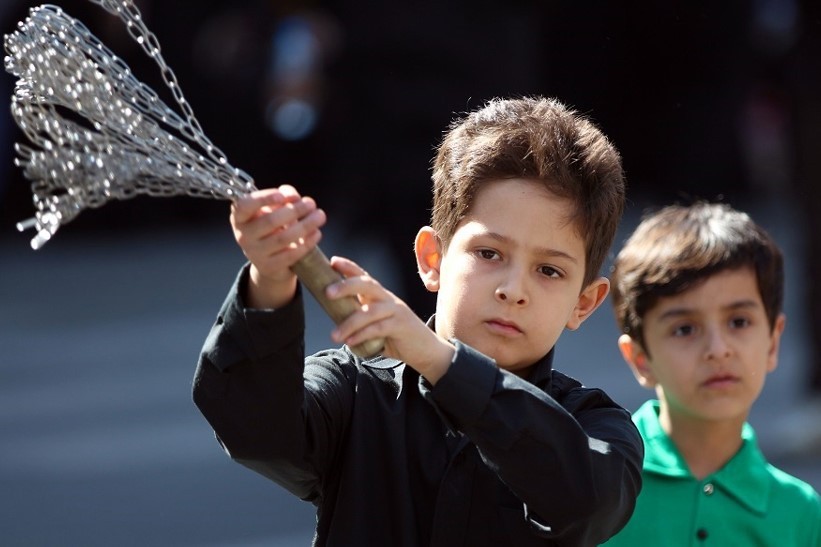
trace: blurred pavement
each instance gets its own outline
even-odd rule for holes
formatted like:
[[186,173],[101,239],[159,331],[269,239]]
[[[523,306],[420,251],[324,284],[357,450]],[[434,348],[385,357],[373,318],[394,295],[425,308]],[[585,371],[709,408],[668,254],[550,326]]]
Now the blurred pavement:
[[[191,401],[190,386],[198,353],[227,290],[243,260],[226,224],[187,231],[163,227],[133,235],[74,233],[68,224],[41,250],[34,252],[27,246],[31,234],[0,234],[0,493],[0,544],[7,546],[262,546],[301,546],[310,544],[314,519],[313,507],[233,462],[221,452],[209,427]],[[782,345],[780,367],[770,378],[751,418],[763,447],[774,464],[821,489],[821,446],[809,446],[821,431],[821,408],[811,412],[801,397],[806,348],[801,307],[800,236],[783,204],[749,210],[774,235],[786,252],[788,268],[787,302],[788,325]],[[631,411],[652,394],[639,388],[618,354],[612,313],[607,302],[579,331],[563,334],[557,350],[557,367],[589,385],[599,385]],[[393,275],[383,253],[371,245],[333,242],[331,229],[321,245],[327,254],[345,254],[358,261],[390,288]],[[330,345],[330,322],[310,298],[308,351]],[[638,222],[635,210],[623,222],[625,233]]]

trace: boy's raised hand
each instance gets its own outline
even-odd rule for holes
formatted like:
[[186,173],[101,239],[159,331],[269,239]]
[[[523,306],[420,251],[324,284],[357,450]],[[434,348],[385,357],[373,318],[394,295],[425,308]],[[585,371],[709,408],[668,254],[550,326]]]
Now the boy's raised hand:
[[[311,198],[301,196],[293,186],[285,185],[276,188],[260,190],[238,199],[232,204],[230,219],[235,239],[251,264],[246,305],[255,308],[278,308],[289,302],[295,294],[297,278],[290,268],[320,242],[321,236],[320,228],[326,223],[326,215]],[[408,306],[352,261],[335,256],[330,263],[345,278],[327,288],[327,296],[332,299],[354,297],[362,303],[361,308],[339,324],[332,334],[334,339],[354,347],[370,339],[385,338],[385,346],[382,355],[404,361],[434,384],[446,371],[455,351],[454,346],[434,333]]]
[[385,288],[353,261],[339,257],[331,257],[331,265],[345,278],[326,288],[326,295],[332,299],[348,296],[357,297],[362,304],[361,309],[350,316],[337,326],[332,333],[332,337],[336,342],[345,343],[352,347],[371,339],[382,338],[386,342],[381,355],[403,361],[413,368],[433,384],[447,371],[456,348],[432,330],[399,298]]
[[296,275],[289,269],[321,240],[320,227],[326,223],[326,215],[310,197],[302,197],[293,186],[284,185],[277,188],[259,190],[237,199],[232,205],[230,219],[235,239],[251,264],[248,292],[245,296],[247,305],[254,308],[279,308],[292,299],[296,289]]

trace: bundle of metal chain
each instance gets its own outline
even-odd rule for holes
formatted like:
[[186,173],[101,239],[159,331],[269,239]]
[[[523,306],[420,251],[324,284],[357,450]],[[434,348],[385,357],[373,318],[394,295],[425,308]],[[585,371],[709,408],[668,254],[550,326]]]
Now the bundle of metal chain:
[[[46,5],[32,8],[15,32],[5,36],[5,69],[17,78],[10,109],[15,120],[33,146],[17,143],[15,162],[31,182],[36,216],[17,224],[19,231],[34,227],[37,233],[30,243],[35,250],[43,246],[59,229],[87,208],[99,207],[114,199],[124,200],[138,195],[161,196],[184,195],[232,200],[257,189],[250,175],[230,165],[222,151],[215,147],[203,132],[172,71],[163,59],[157,37],[148,30],[133,0],[90,0],[123,20],[130,35],[157,64],[164,81],[181,110],[181,115],[167,106],[152,89],[136,79],[129,67],[83,25],[56,6]],[[292,267],[296,274],[335,322],[339,323],[360,307],[356,298],[329,300],[324,293],[325,287],[341,278],[318,247]],[[383,340],[371,340],[352,349],[366,358],[382,350]]]
[[123,19],[130,34],[159,66],[163,78],[183,113],[182,117],[165,104],[152,89],[137,80],[129,68],[81,23],[56,6],[46,5],[33,8],[15,32],[5,37],[5,69],[18,78],[12,99],[11,110],[16,122],[34,146],[16,144],[16,163],[31,182],[36,214],[34,218],[18,224],[19,230],[34,226],[37,231],[31,246],[38,248],[51,238],[60,226],[70,221],[85,208],[98,207],[113,199],[125,199],[141,194],[155,196],[186,195],[230,199],[255,189],[251,176],[228,164],[224,154],[205,136],[172,71],[164,61],[156,37],[146,27],[136,6],[130,1],[90,0]]

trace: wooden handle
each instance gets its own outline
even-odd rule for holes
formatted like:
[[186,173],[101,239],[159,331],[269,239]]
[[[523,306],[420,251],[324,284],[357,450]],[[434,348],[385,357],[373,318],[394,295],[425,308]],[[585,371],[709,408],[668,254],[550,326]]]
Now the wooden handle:
[[[354,297],[349,297],[332,300],[326,297],[325,290],[329,285],[342,279],[342,275],[331,267],[329,260],[317,246],[294,265],[292,269],[302,283],[311,293],[334,322],[338,324],[360,308],[360,302]],[[380,338],[368,340],[350,349],[362,358],[368,358],[379,354],[384,348],[384,340]]]

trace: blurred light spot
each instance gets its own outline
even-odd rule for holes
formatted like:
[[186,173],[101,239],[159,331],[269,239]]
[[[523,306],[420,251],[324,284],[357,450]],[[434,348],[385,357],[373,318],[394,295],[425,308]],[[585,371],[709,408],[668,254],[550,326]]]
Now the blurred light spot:
[[276,78],[297,78],[304,77],[316,69],[319,52],[319,44],[308,21],[302,17],[295,16],[284,19],[278,26],[273,37],[272,43],[273,51],[271,58],[273,62],[273,72]]
[[294,141],[303,139],[310,135],[315,127],[317,119],[317,112],[313,105],[303,100],[291,98],[279,104],[273,102],[269,103],[266,114],[266,120],[269,127],[276,135],[285,140]]

